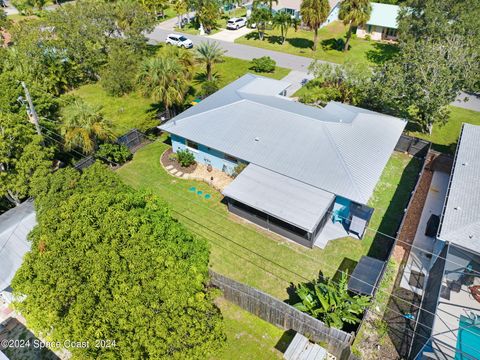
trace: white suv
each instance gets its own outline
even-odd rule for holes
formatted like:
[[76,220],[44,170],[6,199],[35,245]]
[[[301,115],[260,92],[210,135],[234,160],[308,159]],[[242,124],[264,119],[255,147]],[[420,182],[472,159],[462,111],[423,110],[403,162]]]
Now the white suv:
[[240,18],[232,18],[228,20],[227,25],[227,29],[237,30],[238,29],[241,27],[246,26],[246,18],[242,18],[244,17]]
[[192,48],[193,46],[193,42],[189,39],[183,35],[171,34],[169,34],[166,40],[166,44],[173,45],[175,45],[179,47],[188,48]]

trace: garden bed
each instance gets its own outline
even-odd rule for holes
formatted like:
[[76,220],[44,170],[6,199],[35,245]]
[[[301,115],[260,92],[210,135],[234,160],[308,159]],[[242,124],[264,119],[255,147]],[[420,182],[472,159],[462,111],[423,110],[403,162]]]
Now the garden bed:
[[197,163],[195,163],[187,167],[182,167],[177,160],[173,160],[170,156],[174,153],[172,149],[173,148],[170,148],[164,152],[161,157],[161,162],[164,168],[168,170],[170,173],[170,170],[174,169],[183,173],[184,174],[190,174],[194,172],[197,167]]

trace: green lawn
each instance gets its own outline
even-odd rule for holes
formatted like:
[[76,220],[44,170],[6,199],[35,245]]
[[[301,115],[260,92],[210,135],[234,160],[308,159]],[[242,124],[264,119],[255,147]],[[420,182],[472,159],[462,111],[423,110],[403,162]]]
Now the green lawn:
[[474,111],[453,106],[450,106],[451,113],[448,122],[444,125],[434,125],[431,135],[415,131],[409,131],[409,134],[432,142],[433,149],[443,152],[454,153],[461,128],[462,123],[468,123],[476,125],[480,125],[480,112]]
[[319,30],[319,43],[316,51],[312,51],[313,43],[313,31],[299,29],[296,33],[293,29],[289,29],[285,43],[281,45],[280,30],[278,29],[268,30],[264,40],[262,41],[258,39],[258,32],[256,31],[238,39],[234,42],[288,53],[296,55],[314,58],[336,63],[343,63],[347,61],[375,64],[381,63],[392,56],[398,50],[395,45],[355,38],[350,41],[351,49],[347,52],[343,52],[336,42],[343,40],[346,33],[346,28],[341,22],[337,21],[326,26]]
[[[136,92],[120,97],[113,97],[108,95],[103,89],[99,83],[82,86],[71,93],[79,96],[89,103],[96,106],[102,106],[105,117],[111,120],[114,125],[114,131],[116,135],[121,135],[133,128],[137,128],[143,131],[151,128],[158,124],[156,121],[152,120],[154,116],[155,104],[149,99],[142,96]],[[219,80],[219,86],[222,87],[242,76],[248,72],[253,72],[249,69],[250,65],[249,61],[225,57],[225,61],[214,66],[214,70]],[[203,67],[199,66],[195,78],[192,83],[193,91],[187,102],[191,101],[201,89],[201,84],[203,79],[202,75],[204,71]],[[280,79],[287,75],[290,70],[288,69],[277,67],[273,73],[259,73],[259,75]]]
[[247,360],[256,359],[261,360],[282,359],[282,353],[275,348],[279,342],[282,350],[287,347],[291,337],[282,337],[285,331],[255,316],[222,298],[217,298],[215,302],[222,312],[227,338],[226,347],[211,360],[228,360],[232,359],[239,360]]
[[[136,153],[133,160],[119,169],[118,173],[124,181],[134,187],[148,190],[158,195],[169,203],[175,216],[192,231],[208,239],[211,245],[210,265],[215,271],[260,289],[280,299],[288,299],[287,289],[291,283],[295,284],[316,278],[321,270],[327,275],[334,275],[340,266],[343,270],[369,251],[374,239],[374,234],[368,234],[362,241],[346,238],[329,242],[325,249],[309,249],[286,240],[274,234],[242,221],[230,214],[221,202],[222,196],[203,182],[189,181],[172,177],[162,168],[159,162],[160,155],[169,147],[163,138],[143,148]],[[376,208],[370,226],[391,232],[396,229],[419,169],[419,163],[406,155],[395,153],[390,160],[369,204]],[[213,195],[209,201],[188,191],[191,186]],[[384,243],[375,246],[385,247]]]

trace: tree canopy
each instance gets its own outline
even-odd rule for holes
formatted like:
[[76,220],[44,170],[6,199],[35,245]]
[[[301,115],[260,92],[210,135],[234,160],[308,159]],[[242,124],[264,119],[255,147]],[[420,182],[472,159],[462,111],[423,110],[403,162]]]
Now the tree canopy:
[[[223,327],[220,313],[212,301],[213,293],[207,288],[209,251],[205,240],[194,236],[172,217],[166,204],[149,194],[134,191],[122,184],[118,177],[102,165],[94,165],[81,174],[71,168],[62,169],[35,182],[35,202],[38,224],[31,234],[32,249],[26,256],[12,283],[13,290],[22,299],[16,305],[33,329],[53,340],[62,343],[66,340],[88,342],[88,348],[69,349],[75,358],[130,359],[204,359],[221,347],[224,339]],[[109,340],[110,346],[95,346],[97,340]]]

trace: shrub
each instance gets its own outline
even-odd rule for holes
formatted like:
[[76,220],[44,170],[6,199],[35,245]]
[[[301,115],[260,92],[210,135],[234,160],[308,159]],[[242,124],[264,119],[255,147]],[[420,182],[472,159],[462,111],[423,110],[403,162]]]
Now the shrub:
[[217,80],[213,80],[209,81],[206,81],[202,83],[201,90],[201,94],[206,97],[214,93],[219,89],[218,82]]
[[127,48],[116,46],[110,51],[107,63],[101,73],[101,85],[110,96],[116,96],[118,97],[126,94],[134,90],[134,87],[138,61],[138,56],[131,50]]
[[371,40],[371,35],[367,34],[365,37],[366,40],[369,41]]
[[171,161],[177,161],[178,159],[178,157],[176,153],[173,153],[169,155],[168,158]]
[[252,64],[251,69],[255,71],[256,72],[274,72],[276,64],[276,62],[271,58],[267,56],[263,56],[265,57],[256,58],[252,59],[251,64]]
[[246,168],[248,164],[243,163],[239,163],[234,167],[233,174],[231,174],[235,177],[237,176]]
[[132,154],[128,148],[124,145],[107,143],[100,145],[98,150],[95,155],[96,157],[105,162],[113,162],[118,164],[122,164],[131,159],[132,158]]
[[181,150],[177,151],[177,155],[178,161],[182,167],[187,167],[191,165],[195,164],[195,157],[193,153],[186,149],[185,150]]

